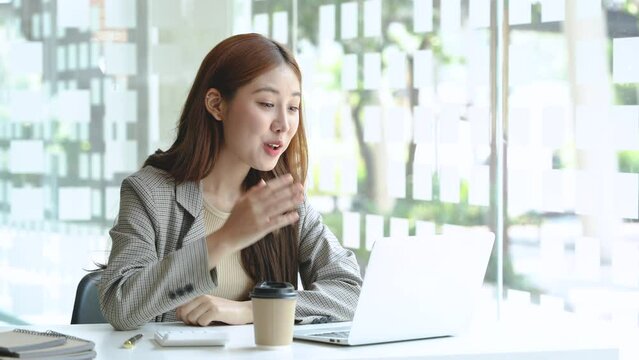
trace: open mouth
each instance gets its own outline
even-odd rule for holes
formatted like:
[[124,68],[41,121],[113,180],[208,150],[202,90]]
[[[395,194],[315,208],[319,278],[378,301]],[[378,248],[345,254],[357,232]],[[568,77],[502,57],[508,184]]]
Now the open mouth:
[[275,141],[277,142],[268,143],[264,143],[263,147],[268,155],[272,156],[279,156],[279,154],[283,151],[284,147],[283,148],[283,143],[279,141]]

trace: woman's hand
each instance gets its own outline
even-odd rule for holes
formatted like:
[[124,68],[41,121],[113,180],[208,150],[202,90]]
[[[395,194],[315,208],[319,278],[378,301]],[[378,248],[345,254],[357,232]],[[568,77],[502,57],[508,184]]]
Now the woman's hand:
[[207,326],[216,321],[235,325],[253,323],[252,304],[250,300],[241,302],[213,296],[211,295],[202,295],[181,306],[176,309],[176,318],[188,325]]
[[304,190],[302,185],[294,182],[290,173],[271,180],[267,183],[262,181],[250,189],[237,201],[224,225],[218,230],[207,237],[207,243],[209,258],[209,267],[212,268],[216,266],[220,258],[250,246],[272,231],[294,223],[299,219],[299,214],[294,209],[304,201]]

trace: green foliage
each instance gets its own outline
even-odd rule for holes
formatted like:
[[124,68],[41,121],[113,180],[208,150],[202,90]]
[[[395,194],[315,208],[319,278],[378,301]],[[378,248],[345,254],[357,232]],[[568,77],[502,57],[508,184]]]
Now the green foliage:
[[526,213],[509,219],[509,225],[536,225],[540,226],[542,224],[543,218],[542,214],[534,211],[530,211]]
[[639,4],[638,4],[632,0],[626,0],[624,6],[625,11],[633,15],[638,15],[639,13]]
[[614,92],[615,103],[619,105],[635,105],[639,103],[638,95],[639,93],[639,85],[632,83],[634,84],[614,84],[613,88]]
[[338,211],[334,211],[330,213],[326,213],[322,215],[323,223],[328,226],[336,237],[341,240],[343,239],[342,234],[342,227],[343,221],[342,214]]
[[[445,224],[461,225],[468,226],[487,224],[487,208],[468,204],[468,194],[469,190],[467,181],[462,181],[460,185],[460,199],[459,203],[446,203],[440,201],[440,180],[438,175],[434,174],[432,178],[433,188],[433,201],[427,202],[402,199],[397,201],[394,211],[398,216],[413,218],[417,220],[423,220],[432,221],[438,226]],[[408,187],[412,189],[412,176],[408,182]]]
[[622,151],[618,153],[618,171],[624,173],[639,173],[639,151],[636,150],[632,151]]

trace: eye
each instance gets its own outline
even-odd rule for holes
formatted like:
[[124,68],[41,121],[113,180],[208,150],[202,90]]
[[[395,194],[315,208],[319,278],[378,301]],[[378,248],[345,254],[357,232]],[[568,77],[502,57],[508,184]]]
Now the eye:
[[289,111],[294,112],[298,112],[299,110],[299,108],[295,106],[290,106],[289,109]]
[[274,106],[274,104],[266,102],[259,102],[259,105],[266,108],[273,108]]

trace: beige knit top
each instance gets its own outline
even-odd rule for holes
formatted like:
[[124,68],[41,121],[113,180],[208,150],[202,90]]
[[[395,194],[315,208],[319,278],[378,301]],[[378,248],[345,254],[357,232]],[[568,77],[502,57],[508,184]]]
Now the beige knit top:
[[[211,295],[237,301],[249,300],[248,295],[254,284],[243,268],[241,262],[241,252],[239,251],[221,259],[217,267],[217,272],[218,286],[212,291]],[[230,214],[222,211],[214,207],[210,204],[204,201],[204,217],[205,231],[207,236],[221,228],[228,218]]]

